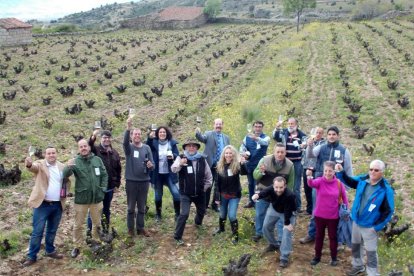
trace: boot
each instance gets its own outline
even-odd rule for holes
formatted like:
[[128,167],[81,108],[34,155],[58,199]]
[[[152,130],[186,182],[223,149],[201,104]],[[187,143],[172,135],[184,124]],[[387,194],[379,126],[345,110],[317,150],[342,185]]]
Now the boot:
[[155,217],[157,222],[160,222],[162,218],[161,215],[162,205],[162,201],[155,201],[156,211],[156,215]]
[[239,239],[238,228],[238,223],[237,218],[236,220],[231,222],[232,236],[232,242],[233,244],[237,244]]
[[175,214],[175,221],[177,221],[178,217],[180,214],[180,201],[175,201],[173,202]]
[[221,233],[225,231],[225,223],[226,219],[219,218],[219,228],[217,229],[216,230],[213,234],[213,236],[214,236]]

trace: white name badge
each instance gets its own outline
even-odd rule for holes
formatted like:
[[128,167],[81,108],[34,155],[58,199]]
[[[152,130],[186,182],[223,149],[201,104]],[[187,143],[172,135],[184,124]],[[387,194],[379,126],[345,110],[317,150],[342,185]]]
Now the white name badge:
[[95,173],[98,177],[100,174],[100,169],[99,168],[95,168]]
[[293,140],[293,144],[295,147],[299,147],[299,144],[297,140],[295,140],[294,142]]
[[230,169],[227,170],[228,176],[233,176],[232,170]]
[[260,149],[261,147],[261,146],[258,142],[256,148],[256,149]]
[[340,158],[341,156],[341,154],[339,150],[335,150],[334,153],[334,157],[336,158]]
[[369,207],[368,211],[371,212],[375,209],[376,205],[375,204],[371,204]]
[[189,174],[193,174],[193,167],[191,166],[187,166],[187,173]]
[[139,151],[134,151],[134,155],[133,153],[134,158],[139,158]]

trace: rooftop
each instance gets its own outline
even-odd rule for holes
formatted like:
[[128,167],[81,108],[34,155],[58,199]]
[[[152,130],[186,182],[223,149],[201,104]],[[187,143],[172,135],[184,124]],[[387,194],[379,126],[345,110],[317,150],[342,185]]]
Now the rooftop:
[[27,28],[31,28],[32,26],[32,25],[25,23],[15,18],[0,18],[0,28],[7,29],[12,29]]

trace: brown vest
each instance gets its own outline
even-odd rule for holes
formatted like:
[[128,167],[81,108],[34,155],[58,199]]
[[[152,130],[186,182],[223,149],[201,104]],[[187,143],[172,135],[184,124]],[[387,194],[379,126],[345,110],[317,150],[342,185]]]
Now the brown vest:
[[[276,164],[275,159],[273,155],[268,155],[263,158],[263,162],[266,168],[266,172],[258,182],[257,186],[258,190],[261,190],[272,185],[273,183],[274,178],[278,176],[281,176],[285,178],[286,182],[288,182],[289,174],[293,166],[293,162],[286,158],[282,166],[283,167],[277,167]],[[292,190],[294,188],[292,187],[287,187]]]

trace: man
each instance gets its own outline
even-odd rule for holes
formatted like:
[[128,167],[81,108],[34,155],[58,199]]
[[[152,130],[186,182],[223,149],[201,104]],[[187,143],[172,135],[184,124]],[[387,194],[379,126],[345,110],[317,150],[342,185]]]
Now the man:
[[[113,196],[114,192],[120,187],[121,179],[121,170],[122,170],[119,153],[112,147],[112,135],[110,131],[106,130],[102,131],[101,135],[100,144],[96,146],[95,143],[97,137],[99,133],[99,130],[95,130],[90,138],[88,143],[91,148],[92,153],[101,158],[108,174],[108,179],[107,188],[103,202],[103,208],[102,212],[105,219],[101,221],[103,230],[108,230],[110,222],[110,211],[111,203]],[[92,227],[92,223],[90,217],[88,217],[88,227],[90,231]]]
[[295,173],[294,186],[293,190],[296,196],[297,213],[302,213],[301,206],[301,189],[302,173],[303,169],[301,159],[302,161],[302,148],[306,145],[303,143],[302,145],[303,137],[307,137],[302,131],[298,129],[298,123],[297,119],[293,118],[288,118],[288,128],[284,129],[281,128],[283,122],[278,122],[274,131],[273,132],[273,138],[275,141],[283,143],[286,147],[286,156],[289,160],[293,162],[294,166]]
[[75,200],[74,198],[75,219],[73,231],[73,236],[74,248],[71,253],[71,258],[76,258],[79,254],[82,241],[83,225],[89,210],[92,221],[92,239],[97,240],[99,239],[99,234],[98,229],[101,223],[101,218],[102,202],[105,196],[108,180],[108,175],[101,159],[93,154],[89,145],[85,139],[81,139],[78,143],[78,147],[79,153],[76,158],[69,160],[68,164],[63,171],[63,176],[68,177],[73,174],[75,177]]
[[[33,228],[30,240],[29,249],[26,260],[22,266],[29,266],[35,263],[37,259],[37,253],[40,251],[41,243],[45,227],[46,225],[45,244],[45,256],[56,259],[62,259],[64,255],[57,253],[54,243],[55,237],[62,215],[62,211],[65,204],[66,195],[65,185],[70,185],[62,176],[62,172],[64,165],[57,160],[57,153],[56,148],[49,146],[45,152],[45,160],[33,162],[30,156],[25,159],[25,165],[28,170],[34,174],[35,183],[28,201],[28,205],[33,209],[33,221],[32,219]],[[67,190],[70,189],[66,186]],[[61,194],[62,189],[63,193]]]
[[[286,149],[284,144],[277,143],[274,148],[273,155],[267,155],[261,159],[253,174],[254,179],[257,180],[256,190],[260,192],[267,187],[272,186],[274,178],[278,176],[285,177],[288,189],[292,189],[294,185],[294,178],[295,174],[293,162],[286,158]],[[255,207],[256,212],[255,219],[255,234],[251,239],[256,242],[262,238],[263,232],[263,225],[267,209],[270,203],[265,199],[256,202]],[[282,224],[278,224],[279,242],[281,239],[282,229],[279,229],[284,226]]]
[[266,154],[269,143],[270,138],[266,135],[263,132],[264,123],[261,121],[255,121],[253,125],[253,132],[246,135],[240,148],[240,152],[243,152],[242,157],[247,160],[246,166],[247,170],[248,185],[249,195],[249,199],[248,203],[243,208],[250,208],[254,207],[254,202],[252,199],[254,192],[256,183],[253,177],[253,173],[259,162]]
[[[217,177],[216,166],[221,154],[224,147],[230,144],[230,139],[226,134],[222,133],[223,123],[222,119],[218,118],[214,120],[214,131],[207,131],[203,134],[201,134],[200,128],[196,127],[196,139],[201,142],[205,144],[205,146],[203,154],[206,156],[209,167],[213,177],[213,182],[215,183]],[[216,192],[216,188],[214,188],[213,193],[213,197],[211,207],[214,211],[219,212],[219,209],[216,203],[219,199],[218,193]],[[213,185],[216,186],[214,183],[206,192],[206,208],[208,208],[209,201],[210,199],[210,195]]]
[[212,175],[210,169],[206,160],[198,151],[200,144],[193,140],[189,140],[183,144],[184,154],[180,156],[178,156],[171,167],[172,172],[179,174],[179,180],[181,203],[181,211],[177,220],[174,238],[179,246],[184,244],[182,238],[185,227],[189,214],[192,201],[196,207],[196,216],[194,221],[196,226],[201,226],[205,214],[206,206],[205,202],[206,198],[205,193],[211,186],[212,182]]
[[[352,228],[352,269],[346,273],[351,276],[366,271],[369,276],[379,275],[378,266],[378,256],[377,252],[378,240],[378,232],[383,229],[390,220],[394,212],[394,191],[384,177],[385,164],[380,160],[375,160],[370,163],[368,174],[359,175],[351,178],[339,163],[335,166],[338,171],[338,178],[350,187],[356,189],[355,197],[351,212],[351,216],[353,221]],[[362,240],[366,251],[367,261],[366,270],[362,259],[363,253]]]
[[[316,158],[316,164],[314,169],[312,170],[315,178],[319,177],[323,175],[323,166],[324,162],[328,161],[332,161],[343,164],[346,172],[349,176],[353,175],[351,156],[349,150],[339,143],[340,136],[339,135],[339,129],[335,126],[330,126],[327,131],[327,139],[326,143],[320,144],[314,147],[314,143],[313,139],[308,139],[307,142],[306,156],[309,158]],[[316,228],[315,223],[312,216],[308,229],[308,234],[304,237],[299,240],[302,244],[313,242],[314,240],[316,232]]]
[[[292,191],[287,188],[286,181],[283,177],[279,176],[273,180],[273,186],[267,187],[258,194],[253,195],[253,200],[268,198],[271,204],[269,206],[267,210],[263,228],[264,235],[269,244],[264,253],[277,251],[280,247],[280,267],[285,268],[288,264],[289,256],[292,250],[292,234],[296,219],[295,215],[296,207],[296,198]],[[283,232],[281,242],[277,241],[274,236],[275,224],[281,221],[283,225]],[[278,233],[279,237],[280,233]]]
[[[136,227],[137,234],[149,237],[150,233],[144,228],[144,217],[146,209],[146,204],[150,181],[149,171],[153,169],[154,162],[150,147],[142,142],[142,134],[139,128],[132,129],[132,119],[131,117],[127,119],[127,129],[124,135],[123,146],[126,158],[126,169],[125,173],[127,202],[127,222],[128,234],[131,238],[135,235],[134,228]],[[136,208],[138,209],[136,215],[135,214]],[[129,142],[131,137],[132,143]]]

